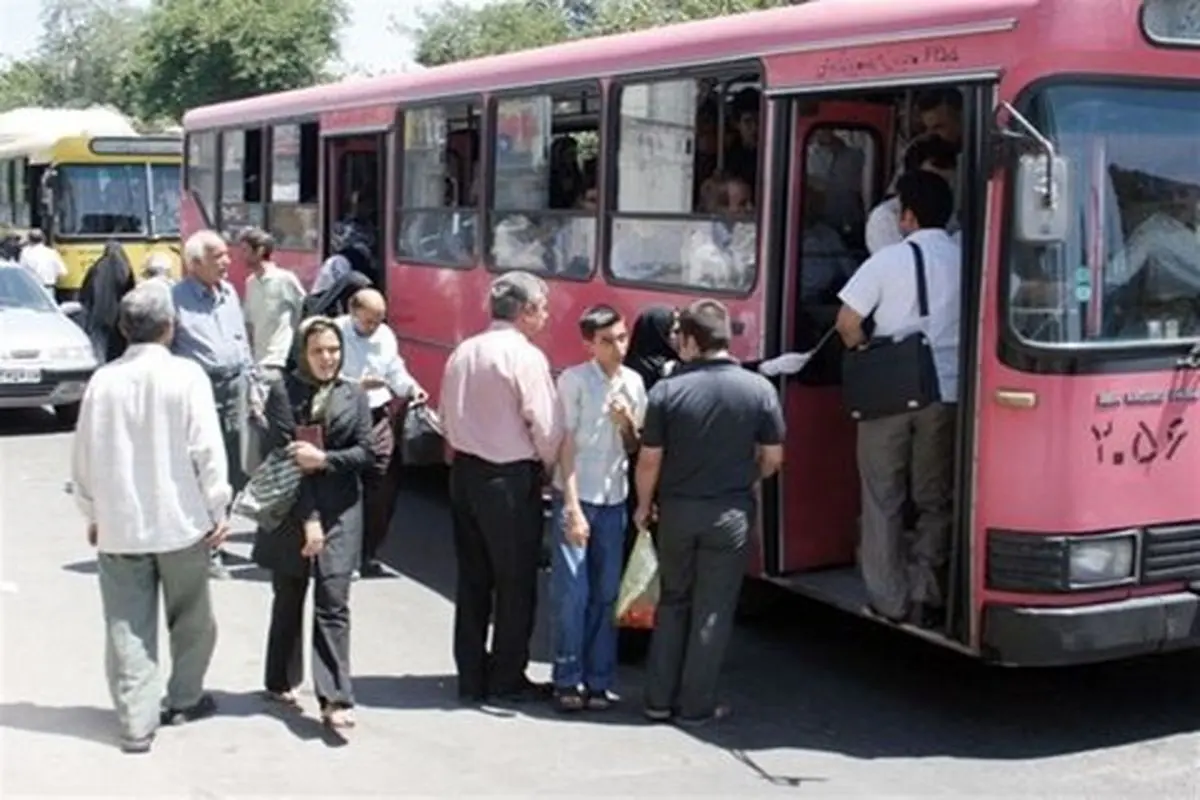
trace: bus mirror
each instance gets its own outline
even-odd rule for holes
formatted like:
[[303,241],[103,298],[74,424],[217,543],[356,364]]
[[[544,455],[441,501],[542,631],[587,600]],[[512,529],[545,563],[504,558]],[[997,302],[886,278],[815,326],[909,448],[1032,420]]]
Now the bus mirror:
[[1066,159],[1058,155],[1037,153],[1020,155],[1015,175],[1014,234],[1018,241],[1031,244],[1046,244],[1064,241],[1068,235],[1071,215],[1068,195],[1069,179],[1069,165]]

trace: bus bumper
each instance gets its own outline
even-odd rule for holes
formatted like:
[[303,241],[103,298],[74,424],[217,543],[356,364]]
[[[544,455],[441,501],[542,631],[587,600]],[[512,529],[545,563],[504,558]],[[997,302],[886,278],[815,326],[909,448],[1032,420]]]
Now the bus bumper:
[[983,615],[983,652],[989,660],[1012,666],[1056,666],[1096,662],[1200,646],[1200,597],[1187,591],[1161,595],[1134,598],[1115,602],[1067,608],[1047,607],[986,606]]

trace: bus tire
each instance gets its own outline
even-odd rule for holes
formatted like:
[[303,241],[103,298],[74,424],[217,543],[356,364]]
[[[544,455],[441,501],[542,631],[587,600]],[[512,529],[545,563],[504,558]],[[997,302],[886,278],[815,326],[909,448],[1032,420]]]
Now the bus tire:
[[618,631],[618,662],[625,665],[638,665],[644,662],[648,655],[650,643],[653,631],[639,628],[620,627]]

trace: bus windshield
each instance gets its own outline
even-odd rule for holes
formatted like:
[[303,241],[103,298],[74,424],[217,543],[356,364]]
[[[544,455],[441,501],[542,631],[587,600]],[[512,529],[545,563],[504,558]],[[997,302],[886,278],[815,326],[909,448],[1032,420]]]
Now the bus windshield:
[[1009,323],[1022,339],[1041,346],[1113,345],[1200,337],[1200,136],[1200,91],[1162,86],[1061,83],[1038,90],[1027,107],[1029,119],[1052,140],[1069,163],[1071,179],[1068,197],[1074,219],[1067,241],[1050,246],[1013,243],[1009,258]]
[[179,210],[181,187],[180,166],[172,164],[153,164],[148,171],[145,163],[130,164],[66,165],[59,168],[55,210],[56,232],[59,236],[115,236],[119,237],[178,236],[180,227]]

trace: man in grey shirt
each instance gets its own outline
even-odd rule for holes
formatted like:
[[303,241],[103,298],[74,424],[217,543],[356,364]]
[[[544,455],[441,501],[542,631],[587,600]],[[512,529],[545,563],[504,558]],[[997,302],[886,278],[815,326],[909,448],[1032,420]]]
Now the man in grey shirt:
[[[222,237],[214,231],[202,230],[189,237],[184,246],[185,278],[172,288],[177,317],[171,351],[199,364],[212,383],[228,461],[229,478],[235,494],[243,488],[247,478],[242,467],[240,433],[244,422],[241,417],[252,360],[245,321],[236,291],[225,279],[229,264],[228,248]],[[210,573],[216,579],[228,578],[221,551],[214,550]]]
[[729,711],[715,700],[718,679],[747,562],[748,544],[756,517],[757,484],[777,471],[783,460],[784,419],[776,390],[765,378],[742,367],[727,353],[732,338],[728,310],[718,301],[701,300],[680,314],[678,351],[685,364],[650,390],[636,474],[638,506],[633,519],[641,530],[649,524],[653,503],[657,500],[661,594],[649,659],[644,713],[652,720],[697,725],[723,716]]

